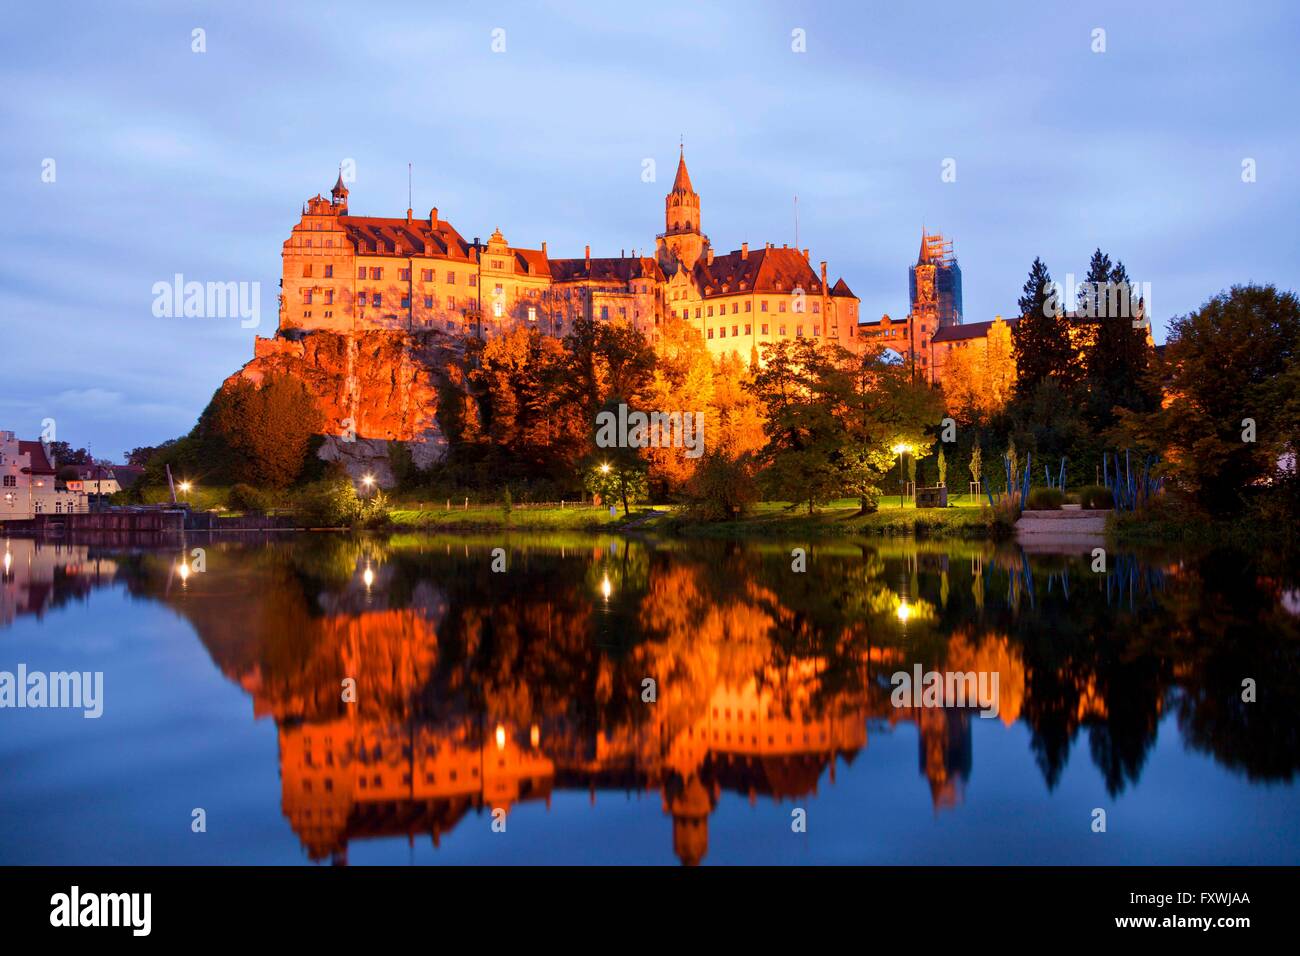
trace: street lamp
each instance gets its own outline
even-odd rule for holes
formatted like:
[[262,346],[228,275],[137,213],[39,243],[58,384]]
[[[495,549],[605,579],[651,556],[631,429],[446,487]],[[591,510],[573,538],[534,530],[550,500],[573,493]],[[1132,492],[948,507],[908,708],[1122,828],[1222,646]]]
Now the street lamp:
[[179,490],[183,495],[187,495],[191,490],[192,486],[192,482],[188,480],[182,480],[178,486]]
[[905,485],[903,467],[903,455],[912,452],[913,448],[910,444],[901,442],[894,445],[891,450],[899,456],[900,480],[900,509],[904,504],[904,495]]
[[604,474],[609,474],[611,467],[607,462],[600,465],[600,471]]
[[361,479],[362,483],[365,488],[368,495],[375,482],[375,477],[371,474],[366,474]]

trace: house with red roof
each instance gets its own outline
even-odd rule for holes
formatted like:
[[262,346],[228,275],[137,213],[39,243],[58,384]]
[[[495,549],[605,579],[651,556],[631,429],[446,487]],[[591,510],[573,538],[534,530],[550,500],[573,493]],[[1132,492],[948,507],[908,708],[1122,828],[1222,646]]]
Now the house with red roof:
[[46,448],[41,442],[20,440],[13,431],[0,431],[0,521],[29,519],[38,515],[83,512],[88,510],[86,494],[59,486],[56,481],[56,463],[50,460]]

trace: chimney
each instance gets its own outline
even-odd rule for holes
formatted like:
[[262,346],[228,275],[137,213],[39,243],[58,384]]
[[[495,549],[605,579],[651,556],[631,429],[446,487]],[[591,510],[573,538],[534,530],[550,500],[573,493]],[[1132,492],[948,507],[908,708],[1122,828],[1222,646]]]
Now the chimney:
[[740,254],[742,260],[747,260],[748,254],[748,243],[743,241]]
[[590,265],[591,254],[590,256],[590,246],[589,244],[585,246],[585,259],[588,269]]
[[413,220],[413,212],[412,208],[408,207],[406,214],[406,221],[409,226]]
[[547,256],[547,244],[545,240],[541,244],[541,252],[544,258]]
[[627,249],[623,248],[620,251],[620,258],[626,258],[626,250]]
[[439,226],[438,207],[434,207],[430,210],[429,217],[429,221],[431,229],[437,229]]
[[712,247],[710,247],[707,252],[706,264],[709,266],[712,266],[714,259],[714,253]]
[[810,258],[810,249],[806,247],[803,251],[803,256],[807,262]]
[[820,264],[820,270],[821,282],[824,292],[828,291],[827,280],[827,263],[824,259]]

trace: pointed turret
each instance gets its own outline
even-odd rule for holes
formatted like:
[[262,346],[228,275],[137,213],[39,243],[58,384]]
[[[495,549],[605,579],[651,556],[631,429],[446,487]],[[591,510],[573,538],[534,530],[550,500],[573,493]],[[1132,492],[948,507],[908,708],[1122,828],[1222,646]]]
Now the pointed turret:
[[335,184],[331,191],[331,196],[334,204],[343,207],[344,212],[346,212],[348,194],[348,190],[342,178],[342,172],[340,167],[339,174]]
[[674,258],[690,271],[701,257],[707,242],[701,231],[700,198],[693,189],[685,162],[683,146],[679,155],[679,161],[672,189],[665,198],[665,232],[659,241],[661,267],[670,268]]
[[684,158],[684,144],[679,155],[679,161],[673,186],[673,193],[689,194],[694,195],[694,193],[687,168]]

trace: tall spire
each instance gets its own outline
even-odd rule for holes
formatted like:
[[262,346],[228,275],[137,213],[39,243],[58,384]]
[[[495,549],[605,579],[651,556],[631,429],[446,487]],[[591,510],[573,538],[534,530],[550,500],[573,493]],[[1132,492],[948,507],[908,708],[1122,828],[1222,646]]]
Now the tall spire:
[[694,192],[687,169],[684,158],[684,142],[680,148],[679,161],[673,186],[673,193],[682,193],[693,194]]

